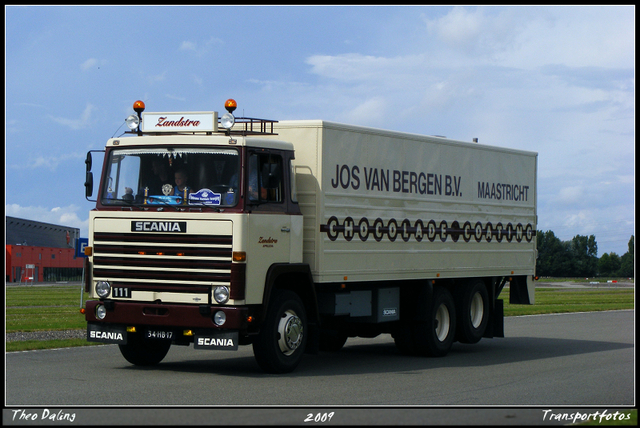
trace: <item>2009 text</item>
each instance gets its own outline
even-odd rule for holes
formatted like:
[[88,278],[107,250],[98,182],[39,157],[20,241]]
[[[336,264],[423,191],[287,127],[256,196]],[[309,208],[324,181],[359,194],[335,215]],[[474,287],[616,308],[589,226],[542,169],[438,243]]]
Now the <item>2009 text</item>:
[[307,416],[304,420],[304,422],[329,422],[332,418],[334,416],[335,412],[331,412],[327,413],[316,413],[318,414],[311,413],[307,414]]

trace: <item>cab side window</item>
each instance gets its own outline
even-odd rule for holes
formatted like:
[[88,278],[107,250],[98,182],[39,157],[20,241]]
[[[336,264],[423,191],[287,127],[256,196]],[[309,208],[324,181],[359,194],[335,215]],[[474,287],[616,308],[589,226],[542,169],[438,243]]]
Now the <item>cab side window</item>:
[[249,158],[248,198],[251,203],[282,203],[284,200],[284,188],[283,161],[281,156],[269,153],[252,153]]

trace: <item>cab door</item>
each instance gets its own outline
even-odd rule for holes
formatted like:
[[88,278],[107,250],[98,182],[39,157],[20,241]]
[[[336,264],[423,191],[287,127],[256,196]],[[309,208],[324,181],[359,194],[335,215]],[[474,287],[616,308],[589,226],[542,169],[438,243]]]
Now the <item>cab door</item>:
[[292,224],[288,207],[289,203],[288,180],[285,179],[288,172],[285,168],[288,164],[283,153],[279,151],[263,149],[248,150],[247,157],[247,175],[245,193],[245,209],[248,214],[247,219],[247,289],[246,294],[247,304],[261,303],[263,296],[263,288],[267,272],[272,265],[278,263],[290,263],[291,234]]

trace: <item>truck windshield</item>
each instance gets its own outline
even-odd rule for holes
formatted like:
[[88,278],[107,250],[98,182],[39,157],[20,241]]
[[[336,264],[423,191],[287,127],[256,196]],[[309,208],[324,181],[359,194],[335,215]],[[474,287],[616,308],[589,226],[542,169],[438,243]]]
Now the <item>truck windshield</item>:
[[101,196],[102,205],[190,205],[218,207],[229,207],[237,204],[239,189],[239,173],[240,157],[238,151],[234,149],[169,148],[138,148],[134,149],[115,149],[111,151],[108,158]]

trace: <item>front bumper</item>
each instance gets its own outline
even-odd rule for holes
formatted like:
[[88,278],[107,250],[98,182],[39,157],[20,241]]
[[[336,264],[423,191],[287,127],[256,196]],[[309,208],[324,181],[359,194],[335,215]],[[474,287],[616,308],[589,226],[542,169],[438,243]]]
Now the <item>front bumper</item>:
[[[206,305],[190,305],[125,302],[110,300],[103,301],[87,301],[85,316],[87,322],[118,324],[136,326],[151,326],[174,327],[189,329],[217,329],[246,331],[248,327],[247,317],[250,310],[246,307],[237,307]],[[221,327],[214,323],[213,316],[216,311],[223,311],[226,316],[226,322]],[[96,318],[96,309],[97,305],[104,305],[108,311],[103,321]]]

